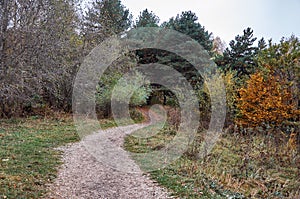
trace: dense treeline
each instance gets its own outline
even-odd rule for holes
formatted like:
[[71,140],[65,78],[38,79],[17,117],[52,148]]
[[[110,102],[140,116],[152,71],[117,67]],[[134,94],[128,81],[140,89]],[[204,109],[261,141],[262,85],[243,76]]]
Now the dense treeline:
[[79,60],[77,57],[81,52],[76,43],[78,35],[76,31],[79,21],[74,1],[57,0],[19,1],[2,0],[0,7],[0,24],[1,28],[0,51],[1,62],[0,69],[0,99],[1,103],[0,114],[3,117],[7,117],[23,115],[35,108],[44,108],[47,106],[64,110],[69,110],[71,104],[72,84],[72,80],[76,72],[76,68],[79,64]]
[[[284,38],[277,44],[270,40],[266,42],[263,38],[257,41],[251,28],[245,29],[241,35],[237,35],[229,44],[228,49],[219,37],[215,37],[200,24],[196,15],[190,11],[184,12],[160,24],[159,17],[146,9],[134,21],[130,12],[119,0],[93,1],[88,9],[82,9],[82,2],[78,0],[40,0],[34,1],[2,0],[0,6],[0,102],[0,117],[22,116],[51,109],[55,110],[70,111],[72,104],[72,86],[76,72],[85,56],[96,46],[106,38],[115,34],[122,34],[131,28],[146,27],[158,27],[174,29],[191,37],[200,43],[210,54],[224,76],[227,92],[227,125],[241,126],[247,129],[261,127],[265,129],[279,129],[292,133],[299,132],[299,94],[300,42],[297,37]],[[152,63],[158,63],[170,65],[180,72],[186,77],[198,94],[201,112],[204,116],[210,112],[209,94],[202,78],[189,63],[174,54],[156,49],[145,49],[126,55],[115,62],[106,75],[100,81],[97,91],[97,99],[99,108],[105,116],[110,116],[110,90],[123,73],[137,64]],[[137,95],[135,105],[149,103],[153,97],[163,98],[162,103],[176,106],[176,98],[168,91],[158,85],[154,85],[150,88],[141,88],[142,95]]]

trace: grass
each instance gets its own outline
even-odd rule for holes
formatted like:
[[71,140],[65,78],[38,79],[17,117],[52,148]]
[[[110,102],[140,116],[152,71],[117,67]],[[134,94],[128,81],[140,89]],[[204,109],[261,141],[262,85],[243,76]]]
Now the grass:
[[[199,173],[198,167],[196,166],[194,161],[187,158],[184,156],[170,165],[165,168],[150,172],[152,178],[163,186],[167,188],[173,192],[173,195],[182,198],[223,198],[224,194],[219,194],[216,186],[213,186],[216,183],[212,180],[209,180],[203,173]],[[147,127],[143,130],[139,130],[129,135],[125,139],[124,146],[125,150],[129,151],[133,153],[148,153],[156,150],[160,150],[164,147],[173,139],[177,132],[175,131],[167,125],[158,131],[158,133],[153,136],[144,139],[135,137],[135,134],[139,134],[144,133],[152,129],[157,129],[156,127],[162,124],[154,124],[154,125]],[[139,163],[139,159],[136,159],[137,164],[143,167],[143,163]],[[225,193],[232,193],[227,190],[223,191]],[[203,185],[199,186],[198,185],[200,181]],[[211,190],[210,185],[212,185],[212,189]]]
[[[276,148],[272,139],[257,135],[249,137],[241,135],[225,134],[216,145],[211,153],[203,160],[198,160],[195,155],[198,151],[197,144],[202,139],[197,137],[196,142],[190,150],[166,168],[151,172],[152,178],[164,186],[173,191],[174,195],[184,198],[298,198],[300,193],[299,170],[299,154],[287,149],[284,144]],[[79,141],[79,137],[77,134],[71,117],[49,118],[31,117],[24,119],[18,119],[0,120],[0,198],[39,198],[46,193],[46,184],[50,183],[55,179],[58,167],[61,163],[60,154],[55,148],[66,144]],[[125,142],[126,150],[136,153],[143,153],[162,149],[168,143],[173,139],[176,133],[172,128],[165,126],[154,136],[151,132],[162,125],[158,124],[145,129],[152,135],[147,138],[138,138],[134,136],[143,133],[138,131],[126,137]],[[107,128],[117,126],[113,120],[100,120],[101,128]]]
[[[125,137],[124,146],[125,150],[127,150],[133,153],[145,153],[163,148],[167,143],[172,140],[176,133],[170,129],[167,130],[167,127],[163,127],[163,123],[157,123],[146,127],[142,129],[140,129]],[[161,127],[162,127],[166,130],[162,131],[157,131]],[[145,138],[141,137],[141,136],[149,135]],[[154,132],[157,132],[157,134],[153,135]]]
[[[277,198],[299,198],[300,190],[300,175],[299,164],[300,156],[294,151],[288,150],[284,142],[277,144],[271,139],[262,135],[253,135],[249,136],[232,134],[224,134],[221,139],[215,146],[210,154],[203,160],[196,159],[200,147],[201,139],[200,133],[193,146],[180,158],[165,168],[150,173],[153,179],[173,192],[174,195],[183,198]],[[176,132],[170,130],[170,128],[163,128],[160,132],[151,138],[143,139],[138,139],[130,135],[125,140],[125,149],[132,152],[139,153],[146,153],[163,148],[174,136]]]
[[[56,177],[58,167],[61,163],[60,158],[61,153],[54,148],[70,143],[79,141],[79,137],[77,134],[71,117],[63,117],[58,119],[50,118],[31,117],[24,119],[16,119],[0,120],[0,198],[39,198],[46,193],[46,184],[51,183]],[[112,120],[103,120],[101,123],[102,128],[112,127],[116,125]]]
[[163,169],[151,172],[152,178],[159,183],[173,192],[173,195],[180,198],[199,199],[199,198],[204,199],[211,198],[215,199],[228,198],[244,198],[241,193],[233,192],[221,186],[214,180],[209,178],[201,169],[197,163],[188,159],[183,157],[179,159],[173,163],[169,166]]

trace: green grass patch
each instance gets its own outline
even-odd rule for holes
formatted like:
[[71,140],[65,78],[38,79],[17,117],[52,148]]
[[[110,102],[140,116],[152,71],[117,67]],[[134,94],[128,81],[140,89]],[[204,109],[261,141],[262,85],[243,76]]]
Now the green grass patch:
[[171,141],[176,134],[176,132],[171,130],[162,123],[158,123],[151,125],[144,128],[140,129],[125,137],[124,146],[126,150],[131,152],[134,153],[145,153],[156,150],[159,150],[164,147]]
[[[25,119],[18,119],[0,120],[0,138],[1,142],[0,149],[0,165],[0,198],[38,198],[45,194],[46,184],[51,182],[55,179],[58,167],[61,163],[60,158],[61,153],[54,148],[70,143],[79,141],[80,139],[75,129],[72,118],[70,117],[58,119],[42,119],[38,117],[32,117]],[[111,120],[101,120],[100,123],[102,128],[116,127],[115,122]]]
[[[60,146],[79,141],[80,139],[77,133],[73,122],[73,118],[69,116],[58,118],[44,118],[37,116],[33,116],[28,118],[8,119],[4,119],[0,120],[0,198],[41,198],[46,192],[46,185],[52,182],[56,178],[58,166],[62,164],[60,158],[61,152],[54,149]],[[105,129],[118,126],[113,119],[104,119],[99,121],[101,128]],[[144,121],[144,119],[140,113],[136,111],[131,111],[133,115],[133,119],[136,123]]]
[[0,198],[38,198],[45,194],[45,185],[53,181],[56,176],[58,166],[61,164],[60,157],[60,152],[54,149],[54,148],[80,140],[76,132],[71,118],[53,119],[41,119],[37,117],[32,117],[27,119],[20,119],[0,120],[0,137],[1,141],[0,148]]

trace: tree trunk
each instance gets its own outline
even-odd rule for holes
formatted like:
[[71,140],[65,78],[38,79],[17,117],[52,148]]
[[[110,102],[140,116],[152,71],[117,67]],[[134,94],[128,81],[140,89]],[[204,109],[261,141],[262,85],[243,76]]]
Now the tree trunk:
[[6,60],[6,45],[7,31],[9,20],[9,16],[8,1],[10,0],[2,0],[1,5],[0,24],[1,28],[0,37],[0,74],[4,76],[5,76]]

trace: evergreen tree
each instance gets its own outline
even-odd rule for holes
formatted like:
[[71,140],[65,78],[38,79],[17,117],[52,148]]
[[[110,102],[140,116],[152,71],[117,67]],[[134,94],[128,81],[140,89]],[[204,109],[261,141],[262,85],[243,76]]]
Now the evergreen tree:
[[[162,24],[162,27],[172,29],[189,36],[200,44],[204,49],[210,53],[212,51],[213,43],[212,34],[205,30],[205,29],[198,21],[197,23],[198,18],[195,13],[190,11],[186,11],[181,14],[176,16],[176,18],[171,18],[169,21]],[[193,86],[198,87],[202,85],[203,81],[200,75],[196,69],[189,63],[185,60],[178,56],[174,54],[166,52],[158,56],[159,63],[171,66],[182,74]],[[183,43],[182,46],[186,46]]]
[[[203,80],[198,72],[194,67],[194,66],[184,59],[177,55],[173,53],[164,51],[159,49],[145,49],[137,51],[139,63],[144,64],[153,63],[157,63],[165,65],[169,65],[182,74],[191,84],[196,90],[203,86]],[[198,19],[196,15],[190,11],[182,13],[175,18],[171,18],[169,21],[162,24],[161,27],[164,28],[172,29],[188,36],[197,41],[203,48],[209,52],[212,50],[213,43],[213,39],[211,37],[212,34],[205,30],[197,21]],[[174,97],[172,93],[164,88],[158,85],[153,85],[151,88],[164,96],[164,104],[166,101],[166,96],[171,98]],[[165,82],[174,82],[176,85],[176,79],[169,75],[163,77]],[[153,24],[155,17],[151,16],[153,17],[148,18],[148,25],[144,24],[146,26]],[[141,16],[145,17],[140,17],[140,21],[148,16],[147,12],[144,11]],[[183,43],[177,46],[183,51],[187,44]]]
[[148,9],[144,9],[146,10],[142,11],[138,17],[138,18],[135,23],[134,27],[136,28],[141,27],[158,27],[159,19],[152,11],[150,12],[149,13]]
[[217,65],[225,71],[236,71],[237,76],[242,77],[246,75],[247,76],[254,73],[257,67],[257,65],[254,60],[255,56],[257,55],[258,49],[257,47],[253,46],[253,45],[257,38],[253,37],[253,30],[250,29],[252,28],[248,28],[243,31],[243,36],[237,35],[234,40],[230,41],[229,46],[231,47],[226,49],[222,58],[216,61]]
[[266,42],[265,42],[264,38],[261,38],[258,42],[258,49],[259,51],[264,50],[267,46]]
[[86,39],[88,42],[93,44],[92,47],[102,41],[106,38],[114,34],[119,34],[131,27],[132,21],[132,16],[129,11],[124,5],[122,5],[120,0],[97,0],[92,3],[92,7],[88,11],[86,14],[85,21],[84,25],[85,25],[84,30],[86,37]]
[[[151,11],[150,13],[147,8],[141,12],[136,21],[134,26],[135,28],[144,27],[159,27],[158,22],[159,24],[159,18]],[[156,57],[159,52],[159,50],[157,49],[144,49],[136,52],[137,57],[139,57],[140,58],[139,63],[141,63],[145,64],[150,63],[157,62],[157,58]]]
[[206,51],[211,51],[213,44],[212,33],[210,33],[198,22],[198,18],[195,13],[194,13],[190,11],[185,11],[187,12],[182,12],[182,14],[181,15],[177,15],[176,18],[171,18],[169,21],[162,24],[162,27],[173,29],[189,36],[200,43]]
[[285,85],[290,90],[293,96],[291,102],[297,105],[299,110],[300,104],[300,94],[299,96],[300,86],[299,80],[300,74],[300,42],[298,38],[294,36],[292,36],[287,39],[283,38],[279,44],[275,44],[270,40],[267,48],[265,48],[259,52],[256,60],[259,66],[272,75],[280,77],[281,85],[283,81]]

